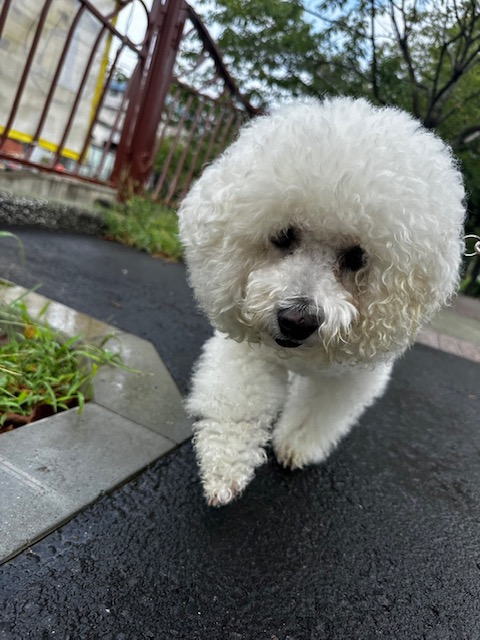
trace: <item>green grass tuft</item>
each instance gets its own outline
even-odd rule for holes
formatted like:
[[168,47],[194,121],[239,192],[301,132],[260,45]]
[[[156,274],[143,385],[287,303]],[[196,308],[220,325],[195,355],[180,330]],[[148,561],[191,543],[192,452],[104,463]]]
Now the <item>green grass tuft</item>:
[[134,197],[124,205],[119,205],[113,209],[106,209],[104,212],[108,230],[108,236],[117,241],[144,251],[152,255],[158,255],[175,260],[182,260],[182,249],[178,235],[178,221],[176,213],[172,210],[145,198]]
[[123,367],[121,357],[105,349],[104,345],[111,336],[107,337],[100,346],[83,343],[79,336],[62,341],[61,335],[40,320],[47,310],[48,304],[43,308],[37,320],[31,317],[24,302],[20,299],[0,309],[0,428],[11,414],[18,416],[31,416],[39,406],[50,406],[53,414],[77,405],[81,411],[91,392],[91,384],[100,366],[107,364]]

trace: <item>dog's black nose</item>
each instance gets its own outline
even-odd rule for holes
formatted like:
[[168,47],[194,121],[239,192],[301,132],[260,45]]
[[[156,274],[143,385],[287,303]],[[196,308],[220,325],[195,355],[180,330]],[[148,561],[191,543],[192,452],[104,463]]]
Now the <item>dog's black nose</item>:
[[303,341],[315,332],[319,326],[318,318],[316,314],[311,313],[305,305],[295,305],[290,307],[280,309],[277,316],[279,328],[283,336],[294,341]]

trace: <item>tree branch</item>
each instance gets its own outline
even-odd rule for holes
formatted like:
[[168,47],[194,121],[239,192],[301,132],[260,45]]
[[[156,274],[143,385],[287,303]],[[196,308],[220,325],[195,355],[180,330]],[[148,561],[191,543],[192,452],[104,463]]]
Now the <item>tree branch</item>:
[[[440,118],[437,123],[437,126],[445,123],[450,118],[458,113],[458,107],[454,107]],[[480,90],[474,92],[462,100],[462,108],[467,104],[473,100],[477,100],[480,96]]]
[[451,147],[457,151],[463,149],[468,148],[467,138],[477,133],[480,135],[480,123],[478,124],[467,127],[450,141]]
[[[424,122],[427,127],[433,128],[438,125],[441,120],[441,113],[447,101],[458,82],[477,61],[477,57],[480,52],[479,36],[474,34],[476,23],[480,20],[480,16],[477,12],[477,6],[475,2],[471,5],[471,16],[466,15],[467,9],[461,16],[457,3],[453,0],[453,4],[458,32],[447,41],[443,42],[436,70],[435,77]],[[451,70],[449,76],[442,86],[438,86],[445,59],[445,55],[449,55]],[[451,47],[458,43],[452,58],[449,54]]]
[[385,102],[380,95],[378,81],[378,68],[377,59],[376,42],[375,23],[376,17],[375,4],[375,0],[371,0],[370,5],[370,16],[371,22],[370,35],[370,39],[372,52],[371,75],[372,87],[373,95],[380,104],[385,104]]
[[[401,7],[398,7],[392,0],[390,3],[391,8],[390,13],[390,17],[395,34],[397,43],[400,49],[403,58],[406,63],[411,86],[412,106],[412,112],[417,118],[421,117],[419,105],[419,96],[418,89],[420,88],[427,89],[419,83],[416,76],[416,72],[410,52],[408,41],[407,21],[403,1]],[[395,15],[395,9],[397,9],[402,15],[405,28],[403,35],[401,33]]]

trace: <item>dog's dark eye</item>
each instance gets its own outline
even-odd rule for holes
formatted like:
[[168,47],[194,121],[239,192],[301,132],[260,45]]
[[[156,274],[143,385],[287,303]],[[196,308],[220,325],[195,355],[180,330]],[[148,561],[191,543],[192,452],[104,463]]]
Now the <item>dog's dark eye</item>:
[[297,239],[297,233],[293,227],[289,227],[284,229],[276,236],[271,239],[271,243],[277,248],[284,250],[287,250],[291,248]]
[[359,270],[366,265],[366,252],[359,246],[357,245],[341,253],[340,260],[340,265],[342,269],[348,270],[354,272]]

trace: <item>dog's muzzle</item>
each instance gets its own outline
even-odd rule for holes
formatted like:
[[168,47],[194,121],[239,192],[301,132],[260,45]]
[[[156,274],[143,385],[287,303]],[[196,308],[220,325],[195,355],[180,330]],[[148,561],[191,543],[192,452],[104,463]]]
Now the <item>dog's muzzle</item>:
[[320,323],[317,313],[312,313],[309,309],[308,301],[302,301],[288,307],[279,309],[277,316],[277,321],[281,336],[276,338],[276,342],[281,346],[287,348],[294,348],[298,347],[311,335],[319,329]]

